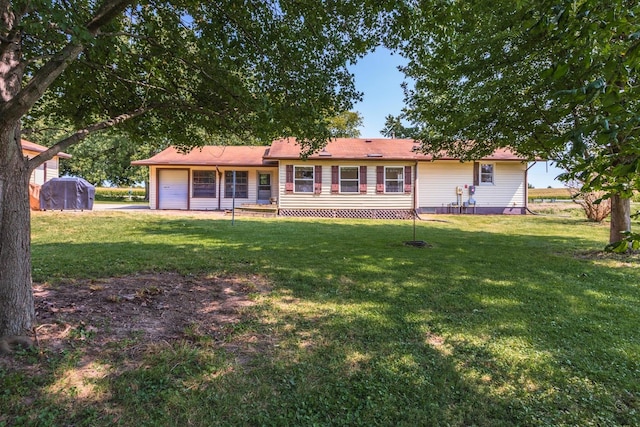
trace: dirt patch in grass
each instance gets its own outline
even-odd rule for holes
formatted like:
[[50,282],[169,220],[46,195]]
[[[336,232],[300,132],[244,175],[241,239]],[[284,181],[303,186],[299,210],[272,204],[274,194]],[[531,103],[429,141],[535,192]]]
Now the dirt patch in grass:
[[159,273],[96,280],[76,281],[53,286],[46,284],[34,284],[34,292],[37,320],[36,335],[40,353],[71,351],[80,347],[83,358],[124,357],[135,363],[136,354],[147,346],[180,341],[199,341],[214,345],[239,347],[228,339],[233,333],[234,327],[246,318],[250,309],[261,295],[268,291],[268,285],[265,279],[258,276],[235,277],[185,276],[173,273]]
[[618,267],[631,267],[640,268],[640,251],[635,251],[627,253],[621,254],[610,252],[608,252],[601,250],[591,251],[578,252],[575,256],[580,259],[584,259],[589,260],[606,265]]

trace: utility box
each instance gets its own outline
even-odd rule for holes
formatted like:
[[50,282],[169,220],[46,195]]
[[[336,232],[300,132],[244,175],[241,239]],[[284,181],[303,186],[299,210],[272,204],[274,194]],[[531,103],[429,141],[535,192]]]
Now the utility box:
[[72,178],[55,178],[48,181],[43,184],[40,191],[40,210],[92,210],[95,194],[95,187],[85,180],[81,178]]

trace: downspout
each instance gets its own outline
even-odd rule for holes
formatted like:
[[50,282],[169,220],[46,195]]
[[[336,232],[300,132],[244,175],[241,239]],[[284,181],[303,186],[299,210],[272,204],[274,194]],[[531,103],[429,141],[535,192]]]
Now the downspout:
[[158,211],[159,209],[159,204],[160,198],[159,193],[160,195],[159,186],[159,174],[160,168],[156,167],[155,168],[155,176],[156,174],[155,181],[155,206]]
[[534,212],[529,209],[528,202],[529,187],[528,182],[528,172],[537,162],[534,161],[530,166],[525,169],[524,173],[524,177],[525,189],[524,196],[525,200],[524,201],[525,210],[530,213],[534,215],[538,214]]

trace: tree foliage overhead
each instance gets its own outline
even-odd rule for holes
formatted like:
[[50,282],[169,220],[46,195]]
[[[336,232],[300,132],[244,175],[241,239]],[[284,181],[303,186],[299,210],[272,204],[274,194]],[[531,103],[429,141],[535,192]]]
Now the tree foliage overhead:
[[418,129],[415,127],[409,127],[405,126],[402,119],[402,115],[396,116],[390,115],[385,116],[385,121],[384,128],[379,132],[384,136],[390,138],[409,139],[414,138],[415,135],[418,134]]
[[[604,3],[593,0],[572,1],[553,0],[513,2],[505,1],[449,2],[434,10],[414,9],[414,31],[402,48],[410,63],[403,70],[416,81],[414,89],[408,91],[406,117],[416,124],[425,125],[421,135],[428,150],[446,149],[485,154],[497,146],[511,146],[524,154],[563,158],[566,153],[583,155],[593,143],[604,145],[615,143],[639,131],[633,124],[638,119],[638,88],[637,84],[640,5],[636,2],[621,0]],[[478,140],[479,144],[460,146],[456,141]]]
[[356,138],[360,137],[359,127],[363,125],[363,118],[359,112],[345,111],[337,115],[327,119],[328,125],[332,138]]
[[445,150],[465,158],[477,158],[499,147],[509,147],[530,158],[537,156],[554,159],[570,173],[564,178],[584,182],[587,189],[604,190],[609,196],[627,201],[634,189],[640,189],[640,87],[638,79],[640,64],[640,2],[627,0],[600,1],[596,0],[491,1],[485,0],[469,2],[455,0],[431,9],[416,7],[412,12],[412,25],[400,38],[400,47],[409,61],[404,71],[416,84],[408,91],[406,117],[421,128],[419,135],[425,151],[434,152]]
[[60,167],[61,174],[81,177],[97,186],[103,186],[107,182],[116,186],[128,186],[148,181],[148,168],[143,168],[132,166],[130,161],[149,158],[161,149],[150,141],[145,144],[135,144],[124,134],[115,132],[93,134],[80,143],[73,146],[65,152],[72,155],[72,158],[61,162]]
[[[94,2],[42,2],[11,2],[12,8],[20,19],[15,31],[23,31],[22,48],[26,68],[23,83],[44,72],[44,67],[71,46],[79,52],[60,59],[70,62],[63,75],[50,84],[44,95],[38,114],[71,121],[77,130],[122,114],[144,113],[144,117],[122,125],[127,132],[147,138],[163,137],[179,144],[189,145],[207,143],[201,130],[206,128],[208,134],[253,134],[265,140],[291,135],[315,144],[331,134],[322,118],[332,111],[347,111],[359,97],[346,66],[377,44],[384,17],[384,4],[351,1],[323,3],[308,1],[151,2],[107,1],[98,8]],[[113,17],[98,28],[87,26],[101,10],[114,10]]]

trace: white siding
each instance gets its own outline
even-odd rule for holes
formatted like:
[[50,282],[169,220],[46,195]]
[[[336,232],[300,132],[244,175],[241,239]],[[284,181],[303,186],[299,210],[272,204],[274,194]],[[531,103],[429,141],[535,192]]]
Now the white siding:
[[150,209],[157,209],[157,166],[150,166],[149,175],[149,205]]
[[[418,206],[432,208],[445,207],[451,203],[456,202],[456,187],[460,185],[463,189],[462,202],[469,200],[468,186],[473,185],[473,162],[462,163],[455,161],[436,161],[434,162],[419,162],[418,167]],[[526,164],[518,162],[494,162],[494,184],[486,185],[477,185],[474,197],[478,207],[525,207],[525,176]]]
[[[38,166],[32,173],[30,178],[30,182],[36,184],[41,185],[50,180],[54,178],[59,178],[59,173],[58,158],[57,156],[52,159]],[[27,152],[28,157],[31,158],[36,155],[29,152]]]
[[47,181],[54,178],[58,178],[59,174],[58,157],[54,157],[54,158],[46,162],[45,161],[46,173],[46,179]]
[[[376,166],[413,166],[415,163],[378,161],[374,162],[360,162],[353,161],[299,162],[289,162],[281,161],[279,168],[279,207],[283,209],[413,209],[413,192],[409,194],[401,193],[388,193],[380,194],[376,193]],[[301,166],[322,166],[322,190],[320,194],[304,193],[286,194],[285,189],[287,164]],[[362,166],[367,165],[367,193],[331,194],[331,166]],[[414,175],[413,171],[411,176],[415,179]]]
[[45,181],[45,165],[41,164],[33,171],[30,178],[30,182],[33,183],[40,185],[43,185]]

